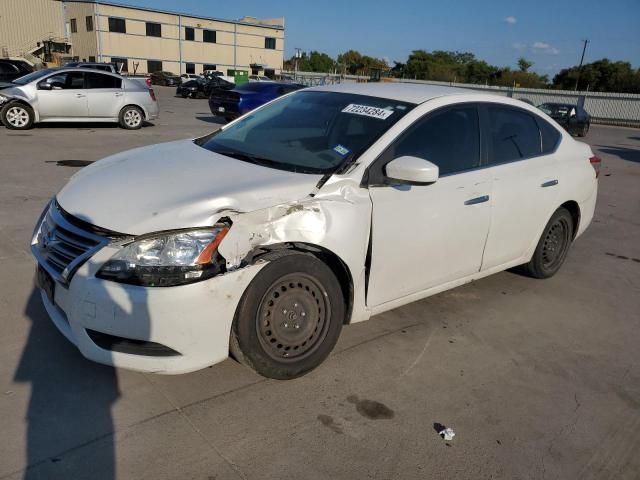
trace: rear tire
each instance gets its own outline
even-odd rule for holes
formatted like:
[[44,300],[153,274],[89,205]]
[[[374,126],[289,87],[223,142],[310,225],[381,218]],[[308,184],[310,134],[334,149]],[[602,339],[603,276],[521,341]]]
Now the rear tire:
[[529,276],[539,279],[543,279],[551,277],[556,274],[564,262],[572,242],[574,233],[573,220],[571,213],[563,207],[555,211],[551,218],[545,227],[532,258],[529,263],[522,266],[523,272]]
[[326,264],[310,254],[282,252],[277,255],[258,273],[244,293],[238,307],[232,328],[230,340],[231,354],[238,360],[265,377],[284,380],[299,377],[311,371],[324,361],[336,344],[345,318],[345,301],[337,278]]
[[578,135],[580,137],[586,137],[590,127],[590,124],[585,124],[579,132]]
[[119,123],[121,127],[125,129],[132,130],[140,129],[144,122],[144,114],[142,110],[138,107],[134,106],[125,106],[121,111],[119,115]]
[[35,118],[34,110],[28,105],[18,102],[10,102],[0,110],[0,119],[6,128],[14,130],[26,130],[32,128]]

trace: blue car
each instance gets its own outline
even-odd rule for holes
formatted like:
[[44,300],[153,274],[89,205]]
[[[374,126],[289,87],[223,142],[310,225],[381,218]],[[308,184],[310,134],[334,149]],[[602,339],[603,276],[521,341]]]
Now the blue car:
[[288,83],[268,82],[249,82],[230,90],[213,90],[209,99],[209,104],[211,111],[214,115],[223,117],[229,121],[238,117],[268,102],[288,93],[304,88],[304,85]]

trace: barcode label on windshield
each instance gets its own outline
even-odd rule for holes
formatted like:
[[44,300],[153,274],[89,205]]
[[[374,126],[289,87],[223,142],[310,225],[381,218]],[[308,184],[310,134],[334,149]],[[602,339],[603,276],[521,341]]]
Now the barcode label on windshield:
[[385,120],[394,113],[393,110],[391,110],[375,107],[363,105],[354,104],[350,104],[341,111],[344,113],[349,113],[359,115]]

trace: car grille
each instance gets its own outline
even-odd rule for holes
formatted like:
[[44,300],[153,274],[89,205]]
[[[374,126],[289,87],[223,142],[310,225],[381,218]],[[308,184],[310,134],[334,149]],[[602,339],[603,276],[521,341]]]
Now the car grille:
[[43,214],[37,226],[32,239],[32,251],[41,266],[58,282],[65,284],[69,283],[73,275],[84,262],[110,241],[110,237],[79,227],[85,223],[72,217],[62,210],[56,202],[52,201]]

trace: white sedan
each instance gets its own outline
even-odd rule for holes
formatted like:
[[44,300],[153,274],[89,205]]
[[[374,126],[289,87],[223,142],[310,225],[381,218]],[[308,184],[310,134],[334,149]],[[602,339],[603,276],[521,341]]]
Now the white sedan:
[[157,373],[183,373],[212,365],[232,355],[264,376],[281,379],[297,378],[319,365],[331,352],[343,326],[515,266],[535,278],[549,278],[560,269],[574,240],[587,229],[595,209],[600,161],[586,144],[575,141],[540,110],[517,100],[452,88],[401,84],[345,84],[302,90],[273,101],[205,137],[138,148],[101,160],[78,172],[47,206],[34,232],[31,248],[38,262],[38,281],[45,307],[56,326],[87,358],[110,365]]

